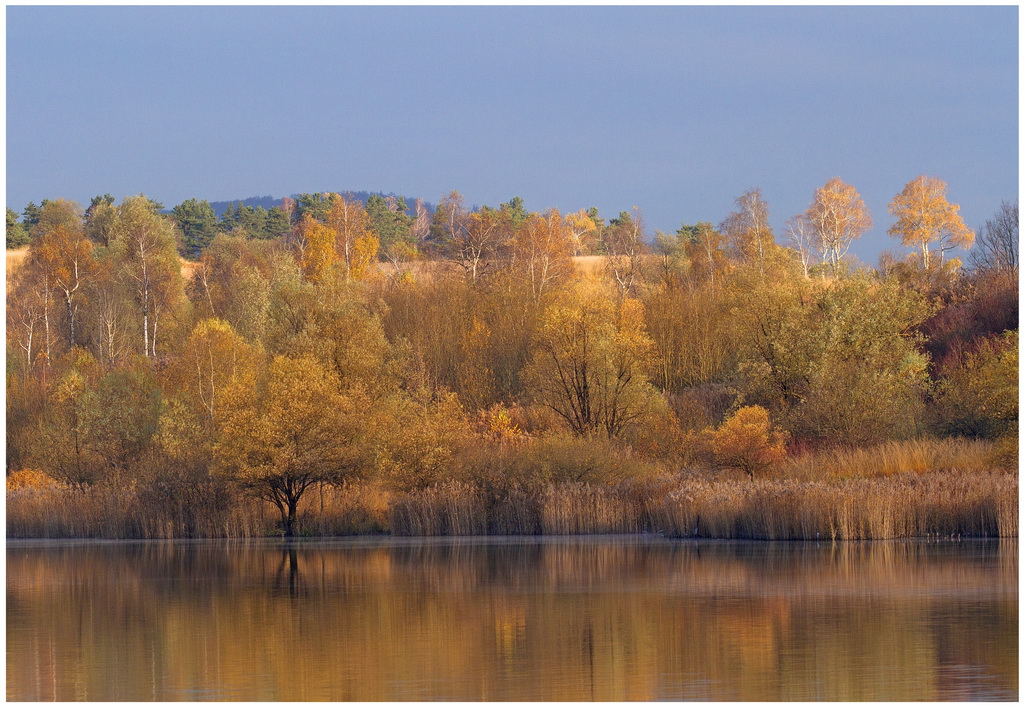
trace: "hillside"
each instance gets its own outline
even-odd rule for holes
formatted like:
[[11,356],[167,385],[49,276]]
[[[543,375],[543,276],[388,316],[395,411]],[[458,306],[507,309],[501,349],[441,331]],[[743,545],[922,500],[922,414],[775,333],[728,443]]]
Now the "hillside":
[[[220,201],[211,201],[210,204],[219,218],[223,215],[229,205],[236,205],[240,203],[249,207],[262,207],[266,209],[281,205],[283,197],[264,196],[254,196],[243,199]],[[360,191],[341,191],[337,192],[355,198],[365,204],[371,195],[376,194],[387,197],[391,196],[404,198],[408,207],[410,215],[414,214],[413,210],[417,198],[391,193]],[[424,201],[424,205],[429,213],[433,214],[435,208],[434,204]],[[290,194],[291,199],[297,199],[300,194]]]

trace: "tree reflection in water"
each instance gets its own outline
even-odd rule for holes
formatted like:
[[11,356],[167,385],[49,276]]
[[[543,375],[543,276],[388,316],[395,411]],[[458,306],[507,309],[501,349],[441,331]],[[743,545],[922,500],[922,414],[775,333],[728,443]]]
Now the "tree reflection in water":
[[569,538],[96,543],[9,542],[7,696],[10,700],[193,700],[201,698],[261,700],[670,700],[927,700],[1017,697],[1017,559],[1015,542],[792,544],[670,541],[658,538]]

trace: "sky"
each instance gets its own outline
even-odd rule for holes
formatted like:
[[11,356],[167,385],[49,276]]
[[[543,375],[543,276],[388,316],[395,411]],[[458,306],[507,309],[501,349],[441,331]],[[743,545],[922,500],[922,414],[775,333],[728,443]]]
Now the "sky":
[[858,188],[876,223],[851,251],[867,262],[899,244],[888,236],[887,202],[920,173],[942,178],[969,226],[978,228],[1018,192],[1018,7],[996,7],[211,7],[6,7],[7,71],[7,205],[20,212],[29,201],[61,197],[86,203],[96,194],[147,194],[170,207],[192,196],[211,201],[318,191],[382,191],[437,201],[454,188],[471,204],[495,206],[518,194],[529,210],[597,208],[606,218],[638,206],[650,233],[701,220],[721,222],[744,191],[759,186],[770,206],[772,226],[781,235],[787,218],[806,209],[816,188],[836,175]]

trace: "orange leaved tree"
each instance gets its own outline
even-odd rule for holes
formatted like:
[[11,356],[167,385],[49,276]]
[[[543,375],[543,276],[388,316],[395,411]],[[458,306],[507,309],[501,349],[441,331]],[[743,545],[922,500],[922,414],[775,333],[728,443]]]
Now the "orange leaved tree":
[[706,429],[703,434],[703,447],[708,458],[716,467],[740,469],[753,479],[755,473],[765,469],[785,456],[786,432],[772,427],[768,411],[761,406],[747,406],[739,409],[716,429]]

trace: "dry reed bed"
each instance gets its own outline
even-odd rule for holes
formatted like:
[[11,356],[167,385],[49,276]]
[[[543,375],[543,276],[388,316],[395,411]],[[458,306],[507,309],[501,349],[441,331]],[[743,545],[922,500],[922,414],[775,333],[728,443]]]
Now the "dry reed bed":
[[[371,483],[318,490],[308,493],[300,509],[298,534],[308,536],[384,533],[407,536],[510,534],[567,534],[657,532],[676,537],[783,540],[812,539],[885,539],[932,536],[1016,537],[1018,533],[1017,474],[940,472],[919,475],[905,472],[886,477],[815,480],[783,479],[753,480],[695,476],[658,483],[605,485],[566,483],[496,490],[465,482],[449,482],[413,492],[393,493]],[[154,497],[152,491],[132,484],[79,490],[57,487],[8,490],[7,529],[8,537],[90,538],[259,537],[277,534],[277,509],[258,501],[198,494],[191,498]]]
[[[863,478],[886,477],[907,473],[920,474],[948,471],[954,471],[964,474],[986,474],[992,469],[995,447],[991,441],[963,439],[924,439],[891,441],[867,447],[847,449],[841,448],[791,457],[778,466],[773,477],[794,480],[816,480],[859,477]],[[1016,469],[1016,462],[1011,466]]]
[[729,480],[715,481],[691,480],[669,494],[653,517],[655,529],[670,536],[734,539],[790,540],[825,539],[853,539],[874,540],[931,536],[1014,537],[1018,535],[1018,482],[1015,474],[962,475],[951,471],[922,475],[903,473],[889,477],[818,481],[764,480],[749,481]]
[[[580,483],[549,485],[533,495],[523,495],[488,505],[484,493],[476,486],[454,482],[401,496],[393,505],[389,529],[396,535],[474,535],[490,533],[532,533],[553,534],[659,532],[676,537],[779,540],[852,539],[874,540],[933,536],[1014,537],[1018,535],[1017,476],[999,473],[965,475],[956,471],[927,474],[903,473],[885,477],[809,481],[787,480],[686,479],[662,496],[653,487],[597,486]],[[513,515],[520,523],[497,525],[492,519],[506,520]]]

